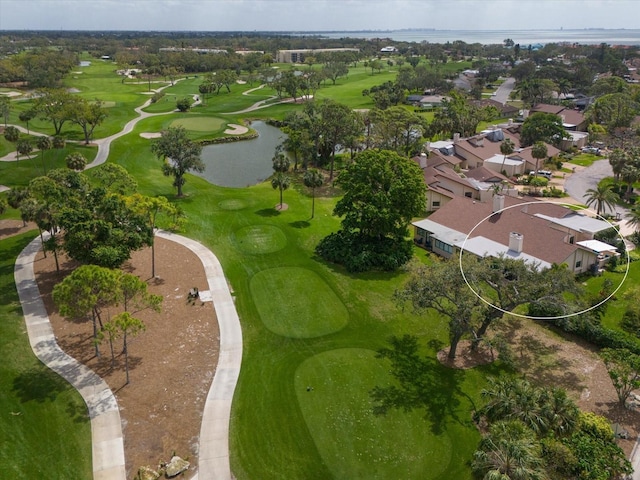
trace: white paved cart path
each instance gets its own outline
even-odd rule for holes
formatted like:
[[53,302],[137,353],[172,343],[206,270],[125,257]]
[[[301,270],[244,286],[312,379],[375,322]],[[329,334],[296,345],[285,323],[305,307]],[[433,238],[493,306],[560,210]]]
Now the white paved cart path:
[[[32,350],[41,361],[68,381],[78,390],[87,405],[91,422],[93,470],[94,480],[126,480],[123,434],[117,401],[107,384],[96,374],[60,349],[57,343],[35,279],[33,265],[35,257],[42,245],[39,236],[23,250],[16,260],[14,277],[23,311]],[[202,262],[213,302],[220,331],[220,351],[215,374],[204,406],[199,441],[199,461],[196,474],[191,479],[232,480],[229,458],[229,425],[232,399],[239,374],[242,356],[242,333],[238,315],[221,266],[214,254],[202,244],[182,236],[160,231],[157,236],[179,243],[194,252]]]

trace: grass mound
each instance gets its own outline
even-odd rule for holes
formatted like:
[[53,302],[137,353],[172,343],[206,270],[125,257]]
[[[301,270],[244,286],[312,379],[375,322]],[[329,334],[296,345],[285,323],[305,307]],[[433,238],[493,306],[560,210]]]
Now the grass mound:
[[244,253],[253,254],[264,254],[277,252],[286,246],[287,242],[286,237],[280,228],[272,225],[252,225],[241,229],[235,232],[234,239],[237,248]]
[[218,207],[223,210],[227,210],[232,211],[245,209],[246,205],[242,200],[238,199],[228,199],[222,201],[218,203]]
[[[279,335],[295,338],[313,338],[333,333],[342,329],[348,323],[348,313],[344,305],[323,279],[311,270],[294,267],[285,267],[263,270],[252,277],[250,284],[251,294],[256,304],[261,319],[269,330]],[[297,295],[296,292],[302,285],[307,292],[313,292],[313,295]]]

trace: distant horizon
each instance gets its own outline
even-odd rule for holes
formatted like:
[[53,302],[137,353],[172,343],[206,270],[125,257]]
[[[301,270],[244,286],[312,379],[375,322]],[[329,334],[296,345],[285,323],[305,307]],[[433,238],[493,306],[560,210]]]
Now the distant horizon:
[[47,29],[0,30],[9,34],[32,33],[52,36],[70,34],[126,36],[130,35],[159,37],[163,35],[174,38],[179,36],[192,37],[190,48],[198,45],[198,38],[250,35],[263,36],[314,37],[330,39],[375,40],[390,45],[394,43],[421,43],[444,44],[456,41],[460,41],[470,44],[495,45],[504,43],[506,37],[523,46],[555,43],[562,44],[596,45],[601,43],[619,46],[640,46],[640,28],[600,28],[514,29],[486,29],[482,30],[468,29],[441,29],[423,28],[340,30],[305,30],[301,29],[287,30],[149,30],[125,30]]
[[182,32],[207,33],[361,33],[418,31],[459,32],[516,32],[571,31],[640,31],[640,26],[637,28],[615,27],[616,28],[596,27],[570,28],[534,28],[522,29],[508,28],[474,29],[463,28],[451,29],[420,27],[414,28],[400,28],[378,29],[373,28],[348,30],[344,29],[322,29],[318,30],[296,29],[261,30],[251,29],[208,30],[190,29],[119,29],[115,28],[103,29],[51,28],[28,28],[0,29],[0,32],[37,32],[41,31],[52,32],[147,32],[163,33]]

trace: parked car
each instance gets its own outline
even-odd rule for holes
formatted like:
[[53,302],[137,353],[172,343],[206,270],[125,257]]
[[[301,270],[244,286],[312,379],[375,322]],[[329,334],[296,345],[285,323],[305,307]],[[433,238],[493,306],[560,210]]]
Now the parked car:
[[600,148],[595,146],[584,146],[581,151],[584,153],[589,153],[597,155],[601,154],[600,153]]
[[534,176],[540,176],[546,178],[550,180],[552,177],[552,172],[547,170],[540,170],[536,172],[535,171],[531,172],[531,175]]

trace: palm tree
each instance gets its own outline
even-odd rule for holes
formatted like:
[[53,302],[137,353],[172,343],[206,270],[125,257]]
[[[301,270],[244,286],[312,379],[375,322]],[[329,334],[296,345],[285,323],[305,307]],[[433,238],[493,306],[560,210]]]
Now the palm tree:
[[610,210],[614,210],[616,202],[619,201],[619,196],[612,189],[612,184],[605,184],[601,183],[594,189],[588,189],[583,197],[586,199],[586,205],[589,206],[596,205],[596,212],[598,216],[608,207]]
[[563,78],[558,81],[557,86],[558,90],[558,100],[562,100],[559,98],[563,95],[565,95],[565,99],[571,87],[570,81],[565,78]]
[[322,174],[319,170],[315,169],[310,169],[303,175],[303,179],[304,185],[312,189],[312,213],[311,218],[314,218],[315,206],[315,189],[321,186],[324,182],[324,178]]
[[65,159],[66,165],[69,169],[77,171],[83,171],[87,164],[87,160],[80,152],[75,152],[68,155]]
[[43,169],[44,174],[46,175],[46,165],[44,161],[44,152],[53,148],[53,143],[50,137],[46,136],[42,136],[38,138],[36,145],[39,150],[40,150],[41,154],[41,158]]
[[479,448],[474,454],[472,465],[474,472],[481,478],[488,480],[498,479],[503,480],[541,480],[546,478],[541,452],[540,445],[537,441],[533,432],[520,421],[500,421],[491,425],[489,433],[481,442]]
[[627,219],[627,223],[631,226],[635,228],[636,232],[640,231],[640,207],[637,207],[629,211],[625,218]]
[[618,182],[622,170],[627,163],[630,159],[627,153],[623,150],[619,148],[615,148],[609,155],[609,162],[612,168],[614,175],[615,181]]
[[273,169],[275,172],[271,180],[272,187],[275,189],[279,189],[280,193],[280,198],[279,209],[282,210],[283,200],[283,191],[289,188],[290,182],[290,178],[287,174],[290,166],[290,162],[287,156],[281,152],[281,146],[277,146],[275,155],[272,160],[273,165]]
[[549,431],[553,431],[557,435],[564,435],[571,434],[577,425],[580,411],[576,404],[568,397],[565,390],[558,388],[553,388],[549,390],[545,389],[542,396],[542,411],[547,423]]
[[535,176],[536,176],[539,169],[539,160],[548,157],[548,151],[547,147],[545,143],[541,141],[534,142],[532,149],[532,156],[536,159],[536,163]]
[[626,164],[622,169],[620,175],[622,179],[627,185],[625,196],[628,200],[630,198],[634,188],[633,184],[637,181],[640,176],[640,170],[631,164]]
[[33,149],[33,145],[31,143],[28,139],[21,139],[23,140],[19,140],[16,146],[16,157],[17,161],[20,155],[27,156],[28,159],[30,157],[29,156]]
[[506,138],[500,145],[500,151],[504,156],[500,172],[502,173],[506,170],[504,170],[504,165],[506,161],[507,156],[513,153],[515,149],[515,144],[508,138]]

